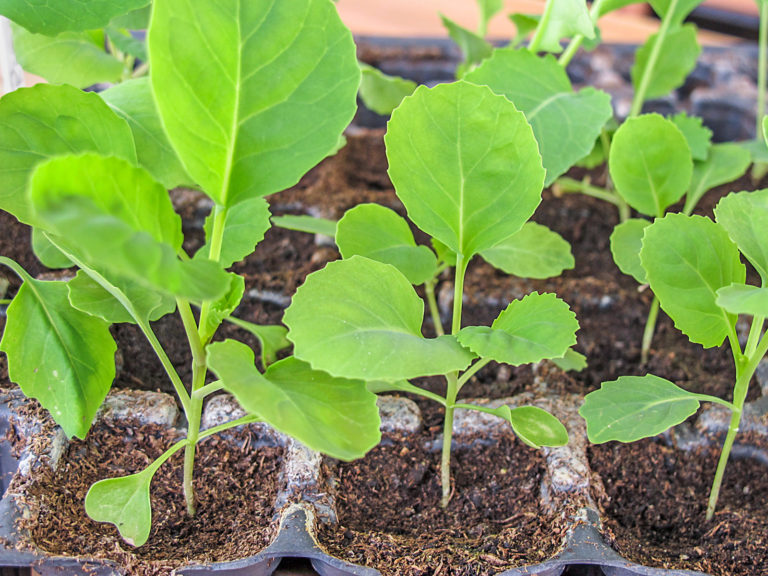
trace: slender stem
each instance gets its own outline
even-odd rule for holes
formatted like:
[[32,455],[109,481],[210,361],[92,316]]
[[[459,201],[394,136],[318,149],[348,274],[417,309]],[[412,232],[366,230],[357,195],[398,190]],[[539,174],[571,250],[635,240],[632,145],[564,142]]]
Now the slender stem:
[[188,444],[188,440],[189,439],[185,438],[175,443],[164,452],[147,467],[147,469],[152,471],[151,473],[153,474],[172,456],[180,449]]
[[437,336],[444,336],[444,330],[435,295],[436,278],[433,278],[424,284],[425,292],[431,317],[432,318],[435,330]]
[[463,254],[457,254],[455,273],[453,312],[452,323],[452,334],[457,334],[461,328],[462,318],[463,294],[464,281],[467,266]]
[[198,442],[219,432],[239,426],[262,421],[257,415],[248,415],[229,422],[212,427],[201,432],[198,438]]
[[132,71],[131,77],[135,79],[135,78],[139,78],[144,76],[148,73],[149,69],[149,62],[143,62]]
[[536,30],[535,34],[529,45],[529,50],[532,52],[538,52],[540,45],[543,39],[551,18],[554,0],[547,0],[545,8]]
[[[217,204],[214,208],[214,218],[212,231],[210,241],[209,259],[215,261],[220,261],[223,241],[224,230],[228,209]],[[198,333],[203,333],[203,328],[206,326],[212,303],[211,301],[203,301],[201,308]],[[203,342],[204,347],[209,342]]]
[[483,359],[478,359],[469,369],[464,372],[458,380],[458,387],[460,391],[463,386],[481,369],[493,360],[489,358],[485,358]]
[[[570,62],[575,55],[582,44],[585,38],[583,34],[577,34],[571,39],[567,48],[558,60],[559,64],[565,68]],[[601,3],[605,0],[595,0],[592,4],[590,11],[590,18],[594,24],[596,24],[600,14]]]
[[658,61],[662,52],[664,42],[669,31],[676,8],[679,0],[671,0],[658,32],[648,60],[639,84],[638,89],[635,94],[629,116],[633,117],[640,114]]
[[448,505],[451,497],[451,476],[450,472],[452,439],[455,404],[458,393],[458,388],[457,375],[454,371],[446,376],[447,385],[445,414],[443,434],[443,441],[441,459],[441,486],[442,490],[441,503],[441,507],[445,509]]
[[758,84],[758,95],[755,139],[761,140],[763,118],[766,113],[766,90],[768,87],[768,2],[759,2],[760,8],[759,43]]
[[623,201],[616,193],[610,190],[592,185],[584,181],[580,181],[566,177],[560,177],[555,184],[555,194],[577,192],[606,201],[620,208]]
[[755,352],[758,344],[762,335],[762,330],[765,318],[760,316],[755,316],[752,322],[744,354],[750,358]]
[[647,364],[651,345],[655,331],[660,305],[658,298],[654,294],[654,296],[646,323],[642,340],[641,355],[641,364]]
[[0,305],[9,305],[12,301],[12,299],[0,299]]
[[192,398],[202,399],[214,393],[224,389],[224,385],[221,381],[217,381],[203,386],[199,388],[192,393]]

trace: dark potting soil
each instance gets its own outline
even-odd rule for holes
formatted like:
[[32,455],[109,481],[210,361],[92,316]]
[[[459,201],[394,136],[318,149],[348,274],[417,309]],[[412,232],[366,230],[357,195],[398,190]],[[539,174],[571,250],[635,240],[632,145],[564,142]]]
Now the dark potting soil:
[[768,573],[768,473],[766,465],[753,460],[738,460],[731,458],[726,471],[716,513],[711,523],[705,521],[707,501],[720,451],[719,447],[691,452],[679,451],[652,439],[627,445],[614,443],[589,448],[592,470],[601,476],[605,489],[602,505],[608,534],[619,553],[633,561],[655,567],[698,570],[714,576],[764,576]]
[[414,438],[389,437],[362,460],[330,466],[328,474],[336,477],[335,493],[339,525],[320,527],[320,543],[332,554],[347,561],[374,567],[387,576],[475,576],[495,574],[509,568],[540,562],[551,556],[561,544],[566,529],[562,519],[548,514],[539,503],[540,485],[544,467],[542,454],[525,446],[510,434],[496,437],[493,446],[460,447],[454,451],[452,460],[453,496],[447,509],[440,508],[439,453],[425,450],[426,435]]
[[73,440],[55,473],[43,466],[29,482],[27,502],[32,515],[22,521],[36,545],[48,553],[111,559],[121,564],[132,576],[165,576],[174,568],[186,563],[232,560],[255,554],[268,544],[275,530],[272,520],[282,452],[280,448],[252,447],[253,434],[248,428],[234,432],[230,441],[217,435],[199,444],[195,472],[195,487],[198,500],[198,514],[193,518],[188,517],[181,489],[183,450],[162,466],[154,477],[151,488],[153,527],[148,543],[139,548],[133,548],[121,539],[115,527],[110,524],[94,522],[86,515],[83,502],[90,485],[100,479],[141,471],[180,436],[174,431],[154,425],[134,427],[128,425],[102,424],[92,429],[86,441]]

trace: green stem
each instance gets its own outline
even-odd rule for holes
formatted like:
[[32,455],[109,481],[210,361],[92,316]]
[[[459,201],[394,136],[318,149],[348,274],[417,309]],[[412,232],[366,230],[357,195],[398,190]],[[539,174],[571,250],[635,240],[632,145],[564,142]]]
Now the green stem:
[[172,456],[180,449],[188,444],[188,439],[185,438],[175,443],[164,452],[147,467],[147,470],[151,470],[152,475]]
[[212,427],[201,432],[198,438],[198,442],[219,432],[239,426],[262,421],[257,415],[248,415],[229,422]]
[[592,185],[586,182],[577,180],[567,177],[560,177],[555,184],[555,194],[570,193],[575,192],[584,194],[588,196],[594,197],[610,203],[616,206],[621,210],[621,205],[626,204],[617,194],[610,190]]
[[435,328],[436,336],[444,336],[444,331],[435,295],[435,290],[436,278],[433,278],[424,284],[425,292],[431,317]]
[[209,384],[203,386],[199,388],[192,393],[192,398],[202,399],[214,393],[224,389],[224,384],[220,381],[216,381]]
[[452,334],[455,335],[460,331],[462,320],[463,290],[467,264],[464,259],[463,254],[457,254],[455,273],[453,312],[452,323]]
[[765,318],[760,316],[755,316],[752,322],[748,339],[745,349],[745,355],[750,358],[755,352],[761,336]]
[[647,364],[651,345],[655,331],[660,305],[658,298],[654,294],[654,296],[646,323],[642,340],[641,355],[641,364]]
[[641,113],[647,92],[658,61],[662,53],[663,45],[670,28],[673,16],[679,0],[671,0],[658,32],[648,60],[639,84],[637,92],[635,94],[629,116],[634,117]]
[[[582,34],[577,34],[571,39],[567,48],[558,60],[559,64],[564,68],[568,66],[582,44],[585,38]],[[601,4],[602,4],[604,0],[595,0],[592,4],[589,14],[593,23],[596,24],[599,17]]]
[[[220,261],[223,240],[224,228],[227,216],[228,208],[216,205],[214,209],[214,217],[213,226],[210,239],[209,259],[216,262]],[[198,333],[202,334],[210,313],[212,301],[203,301],[201,308]],[[204,341],[203,346],[207,345],[208,341]]]
[[545,8],[536,30],[535,34],[530,43],[528,49],[532,52],[537,52],[542,41],[552,15],[552,9],[554,4],[554,0],[547,0]]
[[493,360],[489,358],[485,358],[483,359],[478,359],[469,369],[464,372],[458,380],[458,387],[459,391],[477,372]]
[[758,95],[755,139],[761,139],[762,129],[762,124],[766,111],[766,91],[768,84],[768,2],[759,2],[760,8],[759,43],[758,84]]
[[455,372],[447,375],[446,378],[447,383],[445,417],[444,421],[443,440],[441,459],[441,486],[442,490],[441,503],[441,507],[445,509],[448,505],[451,497],[451,476],[450,472],[452,439],[454,415],[455,406],[459,388],[458,387],[457,376]]
[[0,305],[9,305],[12,301],[12,299],[0,299]]

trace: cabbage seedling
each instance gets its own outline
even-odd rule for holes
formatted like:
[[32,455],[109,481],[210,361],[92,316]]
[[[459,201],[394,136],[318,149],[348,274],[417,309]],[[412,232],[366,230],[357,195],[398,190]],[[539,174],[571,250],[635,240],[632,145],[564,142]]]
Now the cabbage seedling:
[[[362,379],[376,390],[408,391],[434,400],[446,407],[441,467],[442,505],[447,506],[450,496],[450,455],[454,409],[463,408],[488,412],[508,421],[517,435],[530,446],[560,446],[569,440],[565,428],[554,416],[534,406],[488,408],[459,402],[456,396],[473,375],[492,360],[517,366],[546,359],[570,359],[578,323],[568,305],[553,294],[531,294],[510,304],[490,326],[462,326],[462,307],[466,267],[474,256],[535,266],[537,257],[525,259],[525,251],[548,245],[558,260],[569,247],[548,229],[527,223],[541,200],[544,171],[531,127],[511,102],[487,88],[462,81],[433,88],[419,87],[392,115],[385,138],[390,178],[413,223],[433,238],[439,257],[429,248],[416,245],[407,222],[389,209],[373,205],[356,206],[337,225],[336,238],[344,258],[308,276],[283,316],[296,357],[336,377]],[[450,334],[443,334],[441,322],[430,288],[439,271],[454,267],[454,298]],[[433,339],[423,337],[424,303],[412,286],[424,282],[437,334]],[[409,382],[417,377],[444,376],[448,390],[443,397]],[[539,259],[541,272],[546,268],[546,256]],[[557,274],[564,266],[555,264]]]
[[[189,515],[195,514],[193,475],[196,443],[209,435],[243,423],[263,421],[322,452],[344,459],[358,458],[379,442],[379,423],[375,397],[361,381],[330,376],[293,357],[273,362],[275,350],[286,345],[283,327],[259,327],[237,320],[261,338],[264,372],[257,370],[251,348],[234,340],[210,343],[219,325],[234,312],[244,293],[244,278],[225,269],[251,254],[269,226],[269,209],[264,197],[296,183],[312,166],[337,149],[341,133],[354,114],[360,75],[353,41],[330,0],[283,0],[273,3],[154,0],[149,36],[152,81],[131,84],[128,92],[101,97],[66,86],[43,85],[15,92],[0,100],[0,164],[4,167],[0,189],[0,207],[33,227],[36,252],[49,267],[77,267],[77,275],[69,282],[36,280],[12,260],[0,256],[0,262],[17,273],[24,283],[7,308],[7,323],[0,348],[8,355],[9,374],[27,396],[37,398],[68,436],[85,437],[115,375],[115,343],[108,330],[111,323],[134,322],[148,340],[172,382],[187,418],[187,435],[140,473],[101,481],[91,487],[84,506],[93,519],[115,523],[124,539],[137,546],[147,541],[151,526],[150,483],[155,472],[172,454],[185,449],[183,485]],[[206,224],[206,245],[195,255],[185,253],[181,222],[160,179],[167,182],[187,177],[215,202]],[[177,310],[182,319],[192,356],[192,382],[184,383],[153,331],[151,322]],[[233,394],[248,414],[244,418],[200,432],[202,402],[210,394],[223,389]],[[150,139],[160,152],[176,159],[175,174],[140,146]],[[116,114],[104,101],[133,119],[129,123]],[[209,369],[219,378],[207,383]]]
[[[731,410],[731,421],[717,468],[707,507],[707,520],[713,517],[726,465],[738,431],[750,381],[759,363],[768,351],[768,339],[763,333],[764,320],[768,315],[768,232],[768,191],[732,193],[721,200],[715,209],[716,223],[705,217],[670,213],[645,228],[639,259],[648,281],[663,309],[690,341],[707,348],[719,346],[727,339],[733,355],[736,371],[732,402],[711,396],[689,392],[664,379],[651,374],[642,377],[624,376],[615,381],[603,383],[600,389],[587,395],[580,412],[587,422],[589,440],[597,444],[613,440],[629,442],[658,434],[682,422],[697,411],[702,401],[716,402]],[[752,321],[748,339],[742,350],[736,331],[736,322],[739,315],[750,316]],[[745,284],[746,270],[739,256],[744,256],[760,274],[761,287]]]

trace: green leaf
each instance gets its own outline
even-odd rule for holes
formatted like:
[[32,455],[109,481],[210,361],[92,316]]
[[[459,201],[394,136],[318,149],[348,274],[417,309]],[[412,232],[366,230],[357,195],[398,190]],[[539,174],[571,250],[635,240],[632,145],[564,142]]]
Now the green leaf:
[[[703,0],[676,0],[676,4],[674,13],[672,16],[672,21],[673,25],[682,23],[685,19]],[[664,18],[669,10],[672,0],[650,0],[650,3],[654,10],[660,18]]]
[[158,181],[168,190],[180,186],[190,186],[194,183],[185,170],[167,138],[155,105],[148,78],[141,78],[121,83],[99,94],[117,115],[125,119],[131,129],[136,146],[138,162]]
[[148,59],[145,41],[138,39],[131,35],[129,30],[123,29],[110,25],[104,30],[110,40],[119,51],[129,55],[145,63]]
[[643,219],[629,219],[615,227],[610,238],[610,246],[614,261],[622,272],[633,277],[639,284],[647,284],[646,274],[640,259],[640,252],[645,229],[652,223]]
[[542,51],[558,53],[562,51],[561,40],[565,38],[570,38],[578,34],[582,35],[588,39],[593,39],[595,35],[595,27],[591,17],[585,0],[548,0],[546,10],[550,14],[545,23],[546,16],[541,20],[546,27],[538,48]]
[[[646,100],[665,96],[683,84],[687,76],[693,71],[701,51],[697,38],[697,28],[691,24],[687,24],[682,27],[670,30],[664,41],[662,53],[669,55],[674,54],[674,57],[662,57],[658,59],[652,73],[645,96]],[[651,35],[644,45],[637,51],[635,63],[632,68],[631,73],[634,89],[637,91],[655,44],[658,40],[658,34]]]
[[259,325],[236,318],[229,318],[229,321],[246,330],[255,336],[259,342],[261,350],[261,355],[262,363],[265,368],[277,360],[277,353],[285,349],[290,348],[291,344],[287,337],[288,330],[283,326],[279,325]]
[[[228,210],[226,215],[219,261],[222,267],[229,268],[235,263],[241,261],[254,252],[256,246],[264,237],[271,224],[269,206],[263,198],[256,197],[239,203]],[[200,257],[207,257],[210,251],[210,240],[213,228],[215,209],[207,218],[204,225],[207,242],[197,253]]]
[[480,10],[481,28],[483,30],[487,30],[487,26],[491,19],[502,10],[504,4],[504,0],[477,0],[478,6]]
[[768,147],[764,138],[759,139],[739,142],[735,143],[749,152],[754,163],[768,163]]
[[425,246],[417,246],[407,222],[391,209],[375,204],[362,204],[348,210],[337,226],[336,241],[343,258],[359,255],[394,266],[414,285],[419,285],[433,279],[437,268],[437,261],[434,253]]
[[458,67],[456,73],[456,78],[461,78],[470,70],[475,66],[491,55],[493,51],[493,46],[476,33],[461,26],[447,17],[441,15],[442,23],[447,30],[450,37],[459,47],[465,60]]
[[[79,270],[74,278],[67,283],[69,302],[74,308],[100,318],[111,324],[116,323],[135,323],[136,321],[128,310],[109,292],[89,276],[84,270]],[[118,280],[113,284],[127,297],[140,319],[147,321],[155,321],[174,311],[176,307],[176,302],[174,298],[166,294],[150,290],[134,282],[127,280]]]
[[734,328],[736,317],[725,312],[716,304],[717,290],[733,283],[744,284],[746,271],[740,260],[738,249],[722,227],[707,218],[673,213],[657,220],[646,229],[640,257],[652,290],[659,299],[662,309],[671,317],[675,324],[692,342],[700,344],[706,348],[719,346]]
[[717,290],[717,297],[716,304],[730,313],[763,317],[768,317],[768,288],[764,287],[760,288],[754,286],[739,284],[733,284]]
[[132,546],[142,546],[148,539],[151,529],[152,509],[151,511],[150,486],[156,468],[150,466],[141,472],[123,477],[110,478],[96,482],[90,488],[85,499],[85,510],[89,517],[98,522],[106,522],[114,524],[117,528],[122,538]]
[[229,0],[222,2],[191,3],[186,0],[167,0],[155,3],[148,36],[153,91],[167,134],[192,179],[219,205],[230,206],[247,199],[269,195],[294,185],[308,170],[336,149],[341,133],[354,116],[360,76],[352,35],[340,20],[333,4],[325,0],[287,0],[264,2]]
[[690,149],[683,135],[674,123],[656,114],[648,114],[629,119],[616,131],[610,151],[609,169],[617,191],[632,208],[645,215],[661,217],[669,206],[675,203],[684,195],[690,184],[693,167]]
[[44,266],[53,269],[62,269],[72,267],[73,263],[55,246],[48,240],[43,231],[37,228],[32,228],[31,237],[32,248],[36,256]]
[[96,94],[83,92],[71,86],[57,86],[39,84],[31,88],[21,88],[0,99],[0,209],[9,212],[22,222],[30,225],[32,216],[26,191],[28,180],[35,166],[42,161],[57,155],[91,151],[121,157],[132,162],[136,160],[133,138],[126,122],[114,114]]
[[684,421],[698,410],[700,403],[697,395],[686,391],[667,380],[649,374],[645,376],[622,376],[617,381],[603,382],[600,389],[586,395],[584,403],[578,412],[587,421],[587,432],[590,442],[598,444],[614,440],[622,442],[633,442],[640,439],[654,436]]
[[227,293],[211,304],[208,314],[206,318],[207,322],[201,331],[200,337],[203,342],[209,342],[221,324],[225,319],[229,318],[239,305],[245,292],[245,281],[243,277],[234,273],[230,273],[230,284]]
[[110,25],[117,28],[132,30],[145,30],[148,28],[151,14],[151,3],[145,6],[114,18],[110,21]]
[[0,13],[32,32],[53,35],[66,31],[78,31],[91,30],[105,27],[113,18],[120,16],[147,5],[150,0],[89,0],[85,2],[81,0],[57,0],[53,2],[42,2],[31,0],[0,0]]
[[764,142],[768,144],[768,115],[764,117],[762,123],[763,134],[763,138]]
[[438,263],[443,263],[451,267],[455,267],[457,258],[456,253],[454,252],[443,243],[434,238],[430,238],[430,242],[438,258]]
[[482,358],[488,358],[515,366],[538,362],[544,359],[563,357],[567,350],[577,342],[575,334],[579,327],[575,315],[564,301],[549,293],[541,294],[535,292],[512,302],[501,312],[490,328],[483,326],[472,326],[463,328],[458,335],[458,342]]
[[337,222],[335,221],[311,216],[301,215],[297,216],[293,215],[286,215],[284,216],[272,216],[272,223],[276,226],[285,229],[315,234],[319,234],[334,238],[336,232]]
[[391,180],[412,221],[420,228],[469,260],[474,254],[493,246],[517,232],[533,213],[540,202],[544,175],[535,138],[524,116],[504,97],[493,94],[489,88],[460,81],[431,88],[420,86],[392,115],[385,138]]
[[123,73],[123,63],[104,51],[104,35],[102,31],[86,32],[64,32],[56,36],[51,36],[32,33],[20,26],[12,24],[14,50],[19,63],[26,71],[41,76],[53,84],[69,84],[79,88],[84,88],[100,82],[117,82]]
[[174,211],[166,190],[145,171],[119,158],[88,154],[80,156],[65,156],[50,160],[36,169],[30,184],[31,200],[41,227],[56,237],[52,240],[86,265],[103,273],[113,284],[119,279],[132,281],[145,287],[192,300],[215,299],[224,293],[229,285],[227,275],[218,264],[205,260],[181,261],[177,256],[182,244],[181,220]]
[[522,406],[511,409],[504,405],[490,412],[510,423],[516,435],[527,445],[537,449],[545,446],[552,447],[563,446],[567,444],[569,439],[567,430],[558,419],[543,409],[533,406]]
[[294,356],[310,363],[314,368],[339,377],[392,381],[445,373],[466,368],[475,357],[450,336],[431,339],[423,338],[421,331],[425,306],[407,279],[395,267],[358,256],[332,262],[323,269],[308,276],[304,284],[299,288],[285,313],[283,322],[289,329],[288,339],[294,343]]
[[715,219],[726,230],[729,237],[737,244],[739,249],[760,274],[764,284],[768,283],[768,227],[768,189],[751,192],[732,193],[720,200],[715,208]]
[[227,391],[231,392],[246,411],[257,415],[276,429],[298,440],[312,449],[336,458],[349,461],[361,457],[380,441],[380,421],[375,395],[367,390],[363,382],[336,378],[312,369],[309,365],[292,357],[276,362],[262,376],[255,367],[253,351],[242,343],[232,340],[208,345],[208,365],[217,375]]
[[483,251],[479,254],[493,266],[508,274],[523,278],[543,279],[557,276],[561,274],[563,270],[575,268],[575,261],[571,252],[570,244],[557,233],[542,225],[532,222],[526,222],[520,231],[493,247]]
[[609,13],[629,5],[636,4],[644,2],[644,0],[603,0],[600,6],[600,10],[598,14],[598,18],[599,18]]
[[687,194],[684,211],[689,214],[695,207],[706,192],[718,186],[732,182],[741,177],[747,170],[751,162],[751,156],[748,150],[737,144],[728,143],[724,144],[716,144],[711,147],[708,159],[701,162],[694,162],[693,172],[690,187]]
[[374,112],[381,115],[390,115],[395,108],[401,103],[402,99],[413,93],[417,86],[415,82],[396,76],[390,76],[375,68],[360,62],[360,68],[362,72],[362,78],[359,95],[365,106]]
[[516,34],[509,46],[515,47],[524,41],[537,27],[541,19],[541,15],[533,15],[518,13],[509,15],[509,17],[516,29]]
[[465,77],[468,81],[489,86],[496,93],[505,96],[526,115],[538,142],[546,175],[545,186],[549,185],[578,161],[589,154],[606,123],[613,116],[610,95],[589,87],[575,93],[564,69],[551,55],[541,58],[524,49],[518,50],[503,49],[495,51],[493,56]]
[[[72,308],[69,303],[66,283],[38,281],[32,278],[16,265],[12,267],[25,281],[7,309],[6,325],[0,348],[7,356],[10,381],[19,385],[25,396],[37,399],[69,437],[85,438],[95,416],[110,388],[115,375],[115,357],[116,345],[105,322]],[[10,261],[4,259],[6,266]]]
[[701,118],[688,116],[685,112],[683,112],[669,118],[680,130],[686,139],[691,150],[692,158],[697,161],[702,161],[706,160],[709,154],[711,144],[712,132],[710,129],[704,126]]
[[588,365],[586,356],[577,352],[570,347],[562,358],[551,358],[550,361],[562,370],[567,372],[571,371],[580,372],[585,369]]

